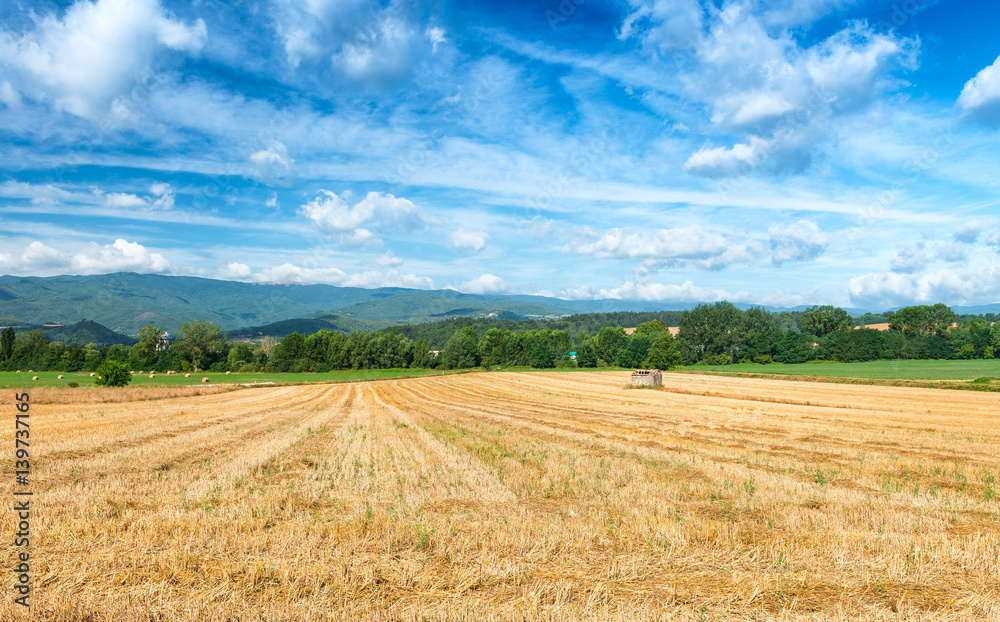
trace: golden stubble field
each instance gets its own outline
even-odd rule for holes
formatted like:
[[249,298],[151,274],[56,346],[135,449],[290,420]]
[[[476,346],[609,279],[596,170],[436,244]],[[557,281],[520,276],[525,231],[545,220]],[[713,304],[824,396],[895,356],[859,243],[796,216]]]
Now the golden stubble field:
[[[666,390],[626,390],[628,373],[476,373],[369,383],[249,389],[217,394],[117,403],[69,403],[51,396],[31,411],[34,482],[32,619],[66,621],[213,620],[1000,620],[1000,397],[971,392],[665,374]],[[7,571],[0,620],[25,619],[13,602],[13,574]],[[15,551],[11,532],[2,541],[4,563],[12,568]],[[3,460],[3,481],[13,482],[13,459]],[[5,425],[13,448],[13,415]]]

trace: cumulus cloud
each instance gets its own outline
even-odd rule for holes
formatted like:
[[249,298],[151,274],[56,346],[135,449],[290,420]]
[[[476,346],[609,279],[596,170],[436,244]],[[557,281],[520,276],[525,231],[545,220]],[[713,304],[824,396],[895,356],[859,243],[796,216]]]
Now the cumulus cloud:
[[376,264],[382,267],[395,267],[402,264],[403,260],[398,257],[390,250],[376,258]]
[[848,283],[848,291],[852,305],[864,308],[885,308],[898,305],[935,303],[944,301],[950,304],[976,304],[986,300],[1000,300],[1000,266],[988,265],[965,271],[958,271],[946,268],[928,272],[912,273],[871,273],[851,278]]
[[382,287],[394,287],[418,289],[434,289],[434,282],[429,277],[412,274],[402,274],[394,270],[382,271],[368,271],[352,274],[346,272],[338,268],[329,267],[323,268],[308,268],[287,263],[266,269],[252,275],[252,280],[260,282],[284,282],[326,284],[347,287],[377,288]]
[[287,186],[293,184],[295,180],[295,174],[294,161],[289,157],[286,145],[278,141],[272,140],[267,143],[267,148],[253,153],[248,157],[255,168],[254,175],[268,185],[283,185]]
[[461,283],[457,289],[462,292],[472,294],[478,294],[482,295],[487,294],[503,293],[509,291],[509,288],[503,279],[495,275],[486,273],[475,278]]
[[786,226],[774,225],[769,229],[770,239],[770,245],[773,252],[772,261],[776,266],[788,262],[799,262],[811,260],[820,256],[829,245],[830,239],[828,235],[820,230],[816,223],[808,220],[801,220]]
[[957,228],[953,234],[953,238],[958,242],[968,244],[972,244],[976,242],[981,234],[989,230],[997,224],[998,220],[993,219],[989,220],[977,220],[971,221]]
[[829,136],[833,118],[862,111],[881,95],[903,85],[893,72],[914,69],[920,41],[878,31],[863,22],[855,22],[823,39],[809,40],[795,27],[849,4],[854,0],[813,0],[805,2],[726,2],[719,8],[705,1],[631,0],[632,9],[624,19],[620,37],[639,37],[645,47],[669,61],[675,87],[690,101],[702,104],[709,110],[711,124],[724,135],[743,135],[743,139],[724,146],[705,145],[690,156],[684,167],[690,173],[712,177],[726,177],[758,171],[770,173],[797,172],[810,166],[816,144]]
[[697,0],[630,0],[630,11],[624,18],[618,37],[624,39],[636,36],[640,38],[647,49],[661,52],[690,46],[696,41],[703,27],[704,10]]
[[352,206],[349,202],[353,195],[349,190],[339,194],[326,190],[321,190],[320,195],[300,208],[299,213],[309,218],[317,229],[330,235],[339,234],[342,244],[354,246],[362,246],[381,242],[372,231],[400,230],[410,232],[419,230],[432,223],[431,219],[411,201],[388,193],[370,192],[363,199]]
[[92,242],[79,249],[75,253],[56,249],[38,241],[32,242],[18,253],[0,253],[0,273],[26,275],[46,276],[58,274],[102,274],[112,272],[126,271],[144,273],[162,273],[169,270],[169,263],[160,253],[152,253],[140,244],[122,239],[117,239],[112,245],[102,245]]
[[963,116],[970,119],[987,123],[996,124],[1000,123],[1000,55],[993,64],[982,70],[965,84],[957,102],[962,111]]
[[486,232],[479,230],[468,230],[461,228],[452,232],[448,237],[450,246],[458,250],[470,251],[477,252],[485,249],[491,237]]
[[36,19],[34,30],[20,33],[0,29],[0,65],[6,68],[11,88],[30,98],[50,102],[57,108],[91,120],[97,120],[116,107],[120,111],[129,108],[125,98],[133,85],[151,76],[166,54],[193,56],[199,53],[207,37],[206,23],[200,18],[189,25],[174,19],[165,12],[158,0],[76,0],[60,18],[52,14]]
[[708,289],[697,286],[690,281],[686,281],[680,285],[629,281],[612,288],[596,288],[589,286],[565,289],[560,293],[560,297],[571,299],[587,299],[591,300],[610,299],[635,300],[651,300],[669,302],[713,302],[721,300],[738,300],[746,294],[732,294],[722,289]]
[[236,262],[231,262],[219,268],[218,273],[220,278],[228,280],[248,280],[252,278],[253,274],[251,269],[247,264]]
[[393,1],[387,6],[374,8],[363,0],[275,0],[275,23],[284,45],[287,61],[294,70],[306,65],[311,69],[333,69],[352,81],[368,86],[387,86],[408,77],[420,56],[434,54],[445,41],[445,32],[440,27],[425,27],[407,4]]
[[893,272],[906,274],[921,271],[933,260],[931,254],[928,250],[926,243],[918,243],[916,244],[899,248],[890,260],[890,268]]
[[564,252],[571,252],[605,258],[640,260],[647,269],[663,266],[673,266],[689,263],[699,268],[711,270],[719,269],[738,263],[748,263],[756,260],[762,252],[761,244],[753,240],[742,241],[703,229],[697,224],[684,227],[646,231],[627,231],[617,228],[609,230],[592,243],[570,243],[563,248]]
[[143,209],[147,210],[160,209],[165,210],[172,209],[175,204],[175,194],[170,184],[161,182],[151,184],[148,196],[141,196],[134,194],[117,192],[105,193],[98,188],[93,188],[93,194],[101,199],[106,207],[121,209]]

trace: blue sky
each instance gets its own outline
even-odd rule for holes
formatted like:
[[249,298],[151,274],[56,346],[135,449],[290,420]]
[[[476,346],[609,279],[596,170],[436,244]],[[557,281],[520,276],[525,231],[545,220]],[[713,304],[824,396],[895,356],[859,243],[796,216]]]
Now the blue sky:
[[71,2],[5,3],[0,16],[0,275],[97,274],[123,270],[250,281],[290,281],[369,287],[453,288],[470,293],[539,293],[567,298],[617,298],[688,302],[721,300],[780,306],[826,303],[877,310],[916,302],[1000,303],[1000,3],[850,0],[432,2],[337,0],[206,0],[187,4],[162,0],[78,0]]

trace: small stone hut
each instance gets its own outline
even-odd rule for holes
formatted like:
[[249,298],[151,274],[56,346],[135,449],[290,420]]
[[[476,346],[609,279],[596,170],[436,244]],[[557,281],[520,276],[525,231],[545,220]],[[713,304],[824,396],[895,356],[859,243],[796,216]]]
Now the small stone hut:
[[631,377],[633,387],[640,386],[650,386],[654,387],[658,386],[662,386],[662,374],[660,370],[654,369],[650,370],[638,370],[634,371]]

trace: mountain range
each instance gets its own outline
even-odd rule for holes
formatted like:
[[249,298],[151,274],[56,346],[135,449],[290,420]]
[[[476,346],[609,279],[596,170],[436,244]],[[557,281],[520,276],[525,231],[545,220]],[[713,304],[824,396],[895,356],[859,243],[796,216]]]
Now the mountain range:
[[[0,276],[0,325],[76,324],[85,320],[96,322],[115,332],[134,337],[145,324],[161,325],[167,332],[176,333],[181,323],[197,318],[216,323],[233,335],[286,334],[294,329],[307,334],[323,328],[348,332],[460,317],[494,317],[510,319],[551,319],[573,314],[622,311],[675,311],[693,307],[696,303],[671,303],[611,299],[597,300],[570,300],[534,295],[478,295],[449,290],[419,290],[400,288],[373,289],[290,283],[245,283],[196,277],[119,273],[109,275],[38,277]],[[1000,304],[952,308],[959,313],[1000,313]],[[796,311],[807,307],[782,308],[766,307],[774,311]],[[857,316],[868,310],[848,309]]]

